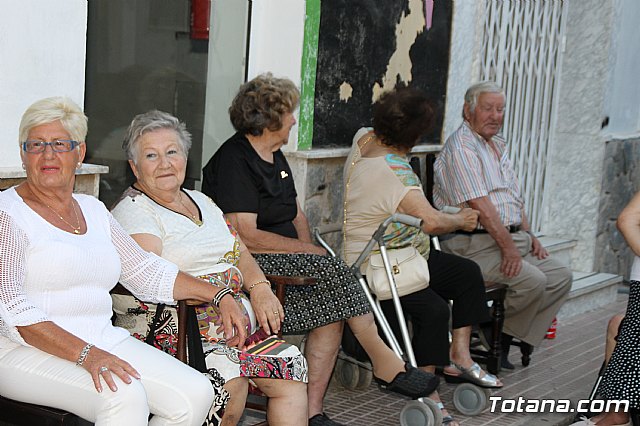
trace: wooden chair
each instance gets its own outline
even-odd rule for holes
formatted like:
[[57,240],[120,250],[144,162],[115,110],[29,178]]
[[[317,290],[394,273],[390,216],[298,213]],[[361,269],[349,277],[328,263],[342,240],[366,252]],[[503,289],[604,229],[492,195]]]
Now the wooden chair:
[[[193,367],[200,370],[204,370],[204,364],[199,365],[199,363],[203,363],[205,359],[197,360],[197,352],[201,353],[200,340],[199,334],[196,338],[193,345],[189,345],[189,340],[194,334],[189,332],[197,326],[192,322],[196,321],[195,311],[195,307],[201,304],[188,302],[183,300],[178,302],[177,310],[178,320],[178,336],[176,358],[181,361],[189,364]],[[302,286],[315,285],[317,280],[310,277],[293,277],[270,275],[265,276],[275,287],[276,296],[282,305],[284,306],[286,286]],[[249,409],[266,412],[268,400],[263,394],[254,394],[254,398],[246,403],[245,407]],[[118,294],[131,295],[122,285],[118,284],[111,293]],[[196,355],[190,358],[189,347],[196,351]],[[268,421],[257,423],[255,426],[268,426]],[[281,330],[277,336],[282,337]]]
[[490,348],[486,349],[480,349],[478,340],[471,342],[471,350],[472,358],[478,362],[485,364],[489,372],[497,375],[500,371],[500,359],[502,351],[501,344],[501,338],[504,320],[504,302],[507,288],[505,284],[490,282],[485,282],[485,293],[487,302],[492,302],[491,311],[491,337],[488,343]]
[[[19,426],[88,426],[93,424],[67,411],[54,408],[21,402],[0,396],[0,424],[5,424]],[[267,279],[275,285],[276,295],[284,306],[285,293],[287,285],[315,285],[316,280],[309,277],[289,277],[268,275]],[[176,358],[183,362],[188,363],[188,321],[178,321],[178,337]],[[184,301],[179,301],[177,306],[178,318],[195,318],[195,306]],[[122,285],[118,284],[111,292],[115,294],[131,295],[129,291],[125,289]],[[266,404],[256,403],[247,403],[247,408],[263,411],[266,411]],[[268,422],[264,421],[255,426],[267,426]],[[197,343],[200,344],[199,337]]]

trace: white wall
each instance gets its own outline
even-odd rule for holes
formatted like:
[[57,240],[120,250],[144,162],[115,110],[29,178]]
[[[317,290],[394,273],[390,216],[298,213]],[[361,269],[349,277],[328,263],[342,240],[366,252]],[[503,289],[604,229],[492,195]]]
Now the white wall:
[[21,163],[18,148],[18,129],[21,116],[25,109],[33,102],[45,97],[62,95],[70,97],[83,107],[84,93],[86,44],[87,12],[87,0],[31,0],[27,1],[3,1],[0,19],[0,126],[0,167],[20,167]]
[[[305,0],[253,0],[252,6],[248,69],[248,80],[262,73],[271,72],[277,77],[285,77],[291,79],[300,89],[301,79],[301,65],[303,49],[305,14]],[[290,132],[289,144],[283,147],[284,151],[296,150],[298,128],[296,124]]]
[[[209,46],[208,71],[202,161],[204,166],[222,143],[233,134],[234,130],[229,120],[228,109],[239,87],[245,80],[245,67],[249,80],[261,73],[271,71],[275,76],[290,78],[296,85],[300,85],[300,72],[304,32],[305,0],[253,0],[251,12],[251,29],[248,28],[248,2],[235,0],[213,0],[211,11],[211,30]],[[297,138],[297,125],[292,130],[288,149],[295,149]],[[250,33],[249,50],[249,58],[246,57],[246,35]]]
[[446,103],[442,134],[442,142],[457,129],[462,122],[461,114],[464,101],[464,94],[469,86],[478,81],[479,69],[479,52],[481,47],[483,34],[483,15],[484,9],[483,2],[455,0],[453,13],[451,39],[449,71],[447,85]]
[[616,4],[614,29],[612,39],[612,48],[610,52],[610,59],[609,84],[610,90],[607,94],[604,113],[610,117],[609,126],[604,129],[604,133],[608,135],[608,139],[615,138],[621,139],[640,135],[640,84],[638,84],[638,69],[640,69],[640,32],[637,27],[640,20],[640,2],[633,0],[618,0]]

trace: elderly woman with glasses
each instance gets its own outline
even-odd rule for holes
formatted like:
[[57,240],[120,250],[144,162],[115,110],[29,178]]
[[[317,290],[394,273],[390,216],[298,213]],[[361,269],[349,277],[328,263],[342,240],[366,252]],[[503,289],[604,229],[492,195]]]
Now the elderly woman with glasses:
[[[200,192],[182,188],[185,178],[188,152],[191,146],[191,137],[182,122],[168,113],[154,110],[135,117],[129,126],[123,146],[136,179],[113,209],[112,214],[141,247],[176,264],[184,271],[222,288],[231,289],[247,319],[251,344],[245,351],[228,346],[222,334],[216,329],[220,324],[220,314],[215,306],[197,307],[197,316],[203,340],[206,366],[215,389],[229,391],[230,401],[218,400],[209,418],[209,424],[217,424],[221,420],[223,425],[234,425],[240,420],[245,404],[249,379],[270,398],[267,415],[270,423],[278,425],[305,425],[307,416],[306,380],[307,376],[305,359],[296,347],[269,335],[277,333],[284,318],[283,308],[273,293],[266,278],[241,240],[212,200]],[[119,318],[116,323],[140,325],[126,328],[141,339],[146,339],[149,332],[158,347],[173,351],[171,339],[177,324],[175,310],[160,317],[161,327],[153,328],[158,307],[144,304],[130,297],[113,296],[119,298],[114,303]]]
[[206,417],[215,396],[212,388],[204,376],[170,356],[129,336],[128,331],[111,325],[112,307],[109,291],[119,282],[143,300],[173,304],[177,300],[188,299],[206,302],[215,299],[223,314],[224,330],[230,345],[245,344],[245,318],[233,298],[226,292],[183,273],[173,264],[141,249],[119,225],[102,204],[92,196],[72,194],[76,169],[81,166],[86,148],[87,119],[78,106],[67,98],[46,98],[31,105],[24,114],[20,126],[21,157],[27,177],[24,183],[0,193],[0,354],[0,395],[16,400],[64,409],[98,425],[113,424],[142,425],[200,425]]

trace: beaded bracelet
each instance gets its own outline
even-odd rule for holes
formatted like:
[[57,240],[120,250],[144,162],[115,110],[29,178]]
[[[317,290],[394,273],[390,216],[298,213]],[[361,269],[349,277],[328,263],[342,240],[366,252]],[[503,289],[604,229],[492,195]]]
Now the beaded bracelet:
[[247,291],[248,291],[250,294],[254,287],[260,284],[268,284],[270,287],[271,285],[270,281],[264,279],[256,282],[251,285],[250,286]]
[[82,350],[76,362],[77,367],[78,366],[82,366],[88,355],[90,350],[94,345],[90,343],[88,343]]
[[234,294],[232,290],[228,288],[227,288],[220,290],[214,297],[211,302],[216,308],[218,308],[223,297],[227,295],[233,295]]

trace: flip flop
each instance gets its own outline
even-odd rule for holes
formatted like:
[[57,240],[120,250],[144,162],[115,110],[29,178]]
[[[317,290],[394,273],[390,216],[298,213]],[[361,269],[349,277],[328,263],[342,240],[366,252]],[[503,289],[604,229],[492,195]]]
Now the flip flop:
[[407,363],[405,366],[406,371],[398,373],[391,383],[385,381],[374,376],[374,380],[382,390],[394,392],[407,396],[413,399],[417,399],[422,397],[426,397],[435,391],[439,384],[439,378],[432,374],[418,369]]
[[443,371],[446,383],[471,383],[484,388],[500,388],[504,385],[498,385],[498,378],[494,375],[486,372],[482,375],[483,371],[479,365],[474,362],[471,367],[466,369],[454,363],[451,365],[461,373],[458,375],[449,374]]

